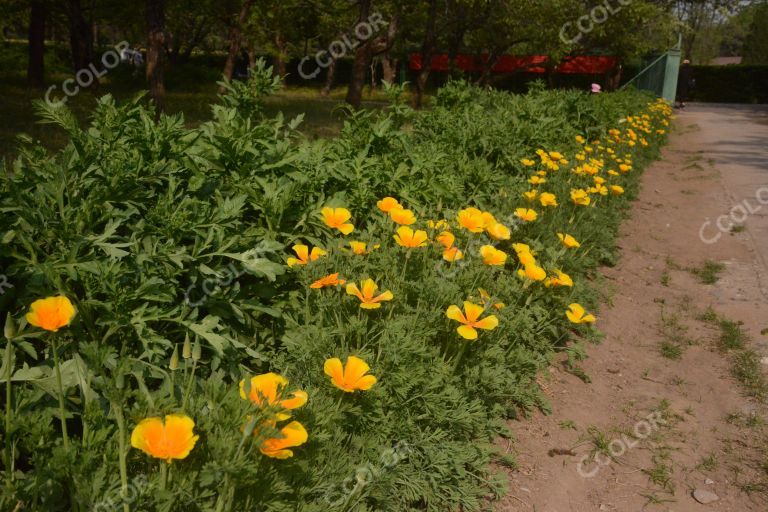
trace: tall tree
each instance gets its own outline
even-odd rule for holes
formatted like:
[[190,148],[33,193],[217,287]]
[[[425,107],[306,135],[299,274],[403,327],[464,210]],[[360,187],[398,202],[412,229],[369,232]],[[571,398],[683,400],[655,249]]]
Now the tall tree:
[[82,69],[86,69],[93,60],[93,28],[91,24],[84,15],[80,0],[65,0],[64,5],[69,22],[69,32],[71,53],[73,68],[75,73]]
[[44,62],[45,40],[45,31],[47,12],[47,7],[43,0],[32,0],[30,3],[30,12],[28,42],[28,58],[27,81],[30,86],[35,87],[42,87],[44,84]]
[[[395,12],[388,24],[386,34],[371,38],[359,45],[355,52],[354,57],[351,78],[346,97],[346,102],[354,108],[359,108],[362,102],[362,95],[366,80],[367,72],[373,57],[387,52],[395,42],[402,13],[400,4],[398,2],[395,6]],[[359,12],[358,23],[368,22],[373,14],[372,7],[372,0],[358,0]]]
[[[253,0],[242,0],[237,15],[232,19],[228,19],[229,23],[228,49],[227,56],[223,72],[225,79],[229,80],[232,78],[236,62],[241,50],[243,41],[243,28],[250,14],[251,8],[253,4]],[[222,94],[225,89],[221,89]]]
[[426,0],[426,5],[427,9],[426,16],[426,24],[421,49],[422,66],[416,80],[416,93],[414,96],[414,108],[421,108],[426,87],[429,77],[431,66],[433,56],[437,49],[437,22],[438,0]]
[[164,75],[165,59],[165,0],[146,0],[145,11],[148,34],[148,42],[146,68],[146,77],[149,84],[150,96],[155,105],[157,118],[164,111],[165,89]]

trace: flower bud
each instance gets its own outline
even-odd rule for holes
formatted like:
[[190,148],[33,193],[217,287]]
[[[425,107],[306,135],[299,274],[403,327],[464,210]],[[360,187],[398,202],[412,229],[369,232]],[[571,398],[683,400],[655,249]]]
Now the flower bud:
[[6,317],[4,328],[4,335],[6,339],[10,340],[16,336],[16,327],[15,322],[9,311]]
[[196,340],[193,347],[192,353],[192,357],[193,361],[199,361],[201,358],[201,348],[199,340]]
[[172,355],[170,359],[169,366],[170,370],[174,370],[178,369],[179,364],[179,360],[178,347],[174,344],[174,349]]
[[185,336],[185,338],[182,351],[182,357],[185,359],[189,359],[193,356],[191,355],[192,351],[191,344],[188,332]]

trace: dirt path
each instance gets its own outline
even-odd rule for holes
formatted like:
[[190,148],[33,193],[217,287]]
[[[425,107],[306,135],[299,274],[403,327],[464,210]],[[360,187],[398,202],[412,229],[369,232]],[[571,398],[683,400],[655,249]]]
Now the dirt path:
[[[618,267],[603,269],[608,296],[597,321],[606,338],[600,345],[587,346],[588,358],[578,364],[592,382],[586,383],[559,364],[541,381],[555,411],[549,416],[537,413],[529,420],[510,423],[518,439],[504,445],[518,460],[518,469],[509,473],[509,494],[496,509],[500,511],[570,512],[603,511],[768,511],[768,410],[761,401],[768,397],[765,375],[768,365],[768,307],[768,109],[718,106],[692,106],[678,116],[670,145],[664,150],[664,159],[645,172],[642,191],[629,220],[624,224],[620,243],[622,256]],[[694,490],[701,501],[718,498],[705,506],[693,498]]]

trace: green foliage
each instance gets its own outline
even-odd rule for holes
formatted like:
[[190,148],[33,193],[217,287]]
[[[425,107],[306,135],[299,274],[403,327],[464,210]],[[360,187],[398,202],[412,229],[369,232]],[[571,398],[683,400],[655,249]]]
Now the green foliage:
[[[247,84],[230,84],[210,122],[188,130],[179,116],[163,117],[158,124],[138,99],[118,106],[109,95],[100,100],[85,128],[64,108],[39,106],[41,119],[66,131],[70,143],[53,155],[30,142],[0,180],[0,266],[13,287],[0,296],[0,305],[19,323],[0,373],[13,372],[9,438],[16,478],[2,499],[4,510],[22,501],[29,510],[89,510],[127,502],[131,510],[383,511],[485,509],[487,494],[501,495],[503,486],[488,464],[499,457],[492,441],[508,432],[503,421],[547,405],[534,379],[575,332],[589,336],[589,329],[568,324],[563,311],[573,301],[594,308],[598,297],[590,288],[590,272],[613,255],[616,230],[637,187],[637,172],[653,158],[665,135],[647,130],[648,146],[616,146],[631,156],[635,171],[616,178],[627,191],[623,196],[596,197],[591,207],[577,207],[568,200],[570,188],[592,182],[564,168],[552,174],[546,189],[556,194],[562,206],[546,211],[537,222],[520,225],[511,215],[528,186],[528,171],[519,161],[541,148],[571,156],[582,149],[574,137],[603,138],[633,113],[659,123],[665,115],[648,107],[649,97],[633,92],[597,96],[571,91],[534,91],[521,97],[452,83],[440,93],[434,110],[417,114],[398,102],[381,112],[352,112],[337,139],[306,141],[295,132],[298,122],[260,115],[259,100],[277,86],[264,67]],[[466,263],[445,264],[438,246],[407,250],[395,245],[393,223],[375,208],[376,200],[393,195],[424,219],[455,221],[457,210],[476,204],[513,228],[512,241],[528,243],[545,269],[559,268],[573,277],[575,288],[550,288],[518,279],[516,260],[497,269],[478,263],[478,237],[455,228],[456,244],[464,250]],[[271,413],[239,398],[239,380],[270,371],[286,376],[292,389],[306,390],[310,401],[291,415],[308,429],[310,440],[286,460],[267,458],[258,451],[262,441],[277,431],[264,423]],[[182,411],[194,419],[200,439],[189,456],[168,466],[135,449],[125,451],[128,493],[120,486],[121,441],[141,419]],[[480,286],[506,305],[495,312],[501,325],[470,342],[459,337],[444,313],[449,305],[478,299]],[[73,323],[53,335],[28,326],[23,314],[35,299],[58,293],[71,297],[79,312]],[[368,362],[378,382],[370,391],[346,394],[331,385],[322,368],[326,358],[356,355]],[[358,300],[335,289],[311,290],[307,285],[333,271],[354,282],[370,277],[395,296],[379,310],[360,310]],[[324,225],[318,213],[323,206],[343,206],[352,210],[355,233],[345,240]],[[56,336],[71,448],[62,445],[50,336]],[[309,265],[288,270],[284,262],[295,242],[325,248],[329,254]],[[566,253],[555,235],[565,230],[583,243],[579,250]],[[369,243],[370,254],[354,257],[345,246],[351,238]],[[568,351],[578,360],[579,347]]]

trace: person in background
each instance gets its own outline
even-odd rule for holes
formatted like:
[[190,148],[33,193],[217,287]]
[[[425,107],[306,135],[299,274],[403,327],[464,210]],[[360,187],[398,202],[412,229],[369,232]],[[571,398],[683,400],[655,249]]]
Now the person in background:
[[684,109],[687,101],[689,101],[690,92],[695,87],[695,80],[693,74],[693,69],[690,64],[690,60],[685,59],[679,71],[676,96],[676,108]]

